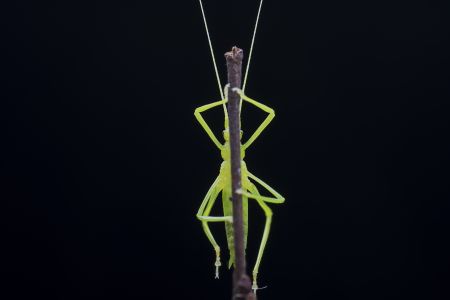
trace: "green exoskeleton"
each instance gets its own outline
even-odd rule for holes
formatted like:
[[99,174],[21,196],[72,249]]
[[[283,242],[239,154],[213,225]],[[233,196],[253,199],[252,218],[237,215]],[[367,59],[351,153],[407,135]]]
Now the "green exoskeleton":
[[[215,277],[218,278],[221,264],[220,255],[220,248],[213,236],[209,227],[209,222],[224,222],[226,231],[227,240],[230,256],[228,266],[231,267],[234,263],[234,241],[233,239],[231,189],[231,170],[229,136],[228,115],[226,104],[228,100],[228,84],[222,91],[213,52],[203,7],[201,0],[199,0],[203,17],[217,79],[222,100],[199,107],[195,110],[195,116],[210,138],[220,151],[223,161],[220,168],[219,174],[206,194],[197,213],[197,218],[201,221],[205,233],[214,248],[216,256],[215,265]],[[242,194],[243,202],[244,227],[245,241],[247,240],[248,230],[248,199],[255,200],[263,210],[266,218],[264,230],[255,265],[252,272],[253,278],[253,282],[252,289],[258,290],[257,277],[260,264],[269,235],[272,219],[272,211],[267,203],[281,204],[286,200],[283,197],[266,183],[248,171],[246,164],[244,160],[246,150],[250,147],[275,116],[274,110],[267,106],[257,101],[246,96],[242,90],[238,89],[234,89],[241,97],[240,107],[243,102],[253,105],[269,114],[245,143],[241,143],[241,163],[242,189],[238,192]],[[223,106],[225,121],[223,135],[223,142],[220,142],[202,116],[201,113],[220,106]],[[210,213],[220,193],[222,197],[223,216],[210,216]],[[256,30],[262,4],[261,0],[251,46],[243,87],[244,90],[245,87]],[[256,184],[261,186],[272,196],[262,196],[259,191]]]

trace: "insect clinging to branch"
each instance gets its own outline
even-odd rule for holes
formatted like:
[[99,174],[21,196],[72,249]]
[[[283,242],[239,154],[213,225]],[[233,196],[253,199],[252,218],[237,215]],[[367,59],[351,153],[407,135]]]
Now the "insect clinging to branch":
[[[219,268],[221,265],[221,261],[220,257],[221,253],[220,248],[212,234],[209,225],[210,222],[224,222],[226,231],[227,240],[230,256],[228,267],[231,267],[234,263],[234,243],[232,222],[233,222],[232,212],[231,189],[231,173],[229,131],[229,121],[227,107],[229,88],[227,84],[222,92],[221,86],[205,16],[202,1],[199,0],[209,44],[221,96],[221,100],[196,108],[194,115],[212,141],[220,151],[223,161],[220,168],[219,174],[209,189],[204,198],[197,213],[197,218],[202,222],[203,230],[214,248],[216,256],[215,265],[215,277],[219,278]],[[263,181],[248,171],[247,166],[243,159],[246,151],[254,142],[273,119],[276,114],[273,109],[257,101],[246,96],[244,93],[256,31],[262,4],[261,0],[255,26],[242,90],[234,87],[233,91],[238,93],[241,99],[240,108],[243,102],[255,106],[268,114],[264,120],[250,137],[245,142],[240,144],[241,154],[241,162],[242,188],[239,192],[242,196],[243,205],[244,227],[245,243],[246,243],[248,232],[248,200],[251,199],[255,200],[263,210],[266,218],[264,230],[255,265],[252,272],[253,278],[252,290],[258,289],[257,278],[260,264],[269,235],[272,219],[272,210],[266,203],[280,204],[285,201],[284,197]],[[202,116],[203,112],[220,106],[223,107],[225,120],[224,121],[223,137],[224,141],[220,142]],[[223,216],[210,216],[211,211],[220,193],[222,194]],[[272,196],[262,196],[256,184],[264,188]],[[241,130],[241,141],[243,134]]]

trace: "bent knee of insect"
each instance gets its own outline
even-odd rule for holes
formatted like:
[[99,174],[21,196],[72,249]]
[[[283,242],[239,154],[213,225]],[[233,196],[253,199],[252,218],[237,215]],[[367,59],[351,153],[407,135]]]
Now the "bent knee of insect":
[[198,220],[202,221],[203,223],[205,220],[205,216],[200,215],[202,214],[197,214],[196,216]]
[[284,197],[280,197],[277,199],[279,202],[280,203],[284,203],[286,199]]
[[200,214],[196,214],[197,219],[203,222],[204,220],[204,216],[203,216]]

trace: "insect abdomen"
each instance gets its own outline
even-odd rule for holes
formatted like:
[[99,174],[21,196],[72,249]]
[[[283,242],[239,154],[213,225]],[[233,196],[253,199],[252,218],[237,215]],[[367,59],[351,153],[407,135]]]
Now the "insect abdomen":
[[[229,260],[228,267],[231,268],[235,261],[234,244],[234,239],[233,224],[225,221],[225,227],[228,246],[229,252]],[[233,216],[232,211],[231,190],[229,189],[224,189],[222,193],[222,197],[223,209],[224,216]],[[248,198],[243,196],[242,200],[243,208],[243,215],[244,235],[245,249],[247,245],[248,227]]]

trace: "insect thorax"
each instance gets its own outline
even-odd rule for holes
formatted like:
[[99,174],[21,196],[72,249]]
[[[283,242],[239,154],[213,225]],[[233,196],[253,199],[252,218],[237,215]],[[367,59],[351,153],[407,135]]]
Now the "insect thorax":
[[[221,165],[220,170],[221,177],[224,182],[225,186],[229,188],[231,187],[231,171],[230,146],[228,142],[225,142],[221,151],[221,156],[222,154],[223,161]],[[246,183],[248,180],[246,175],[247,173],[247,167],[245,162],[243,159],[245,156],[245,151],[241,144],[240,146],[241,152],[241,166],[242,184]]]
[[[229,129],[228,130],[227,126],[225,130],[223,130],[223,136],[225,141],[222,148],[221,153],[222,159],[225,161],[230,161],[231,159],[229,138],[230,138]],[[245,151],[240,142],[241,156],[241,160],[243,160],[245,156]],[[243,135],[243,131],[241,129],[240,131],[240,140],[241,140]]]
[[[230,145],[228,141],[227,141],[223,144],[223,148],[221,150],[221,156],[223,160],[229,162],[231,159],[231,154]],[[241,144],[240,143],[241,155],[241,160],[243,160],[245,156],[245,151]]]

